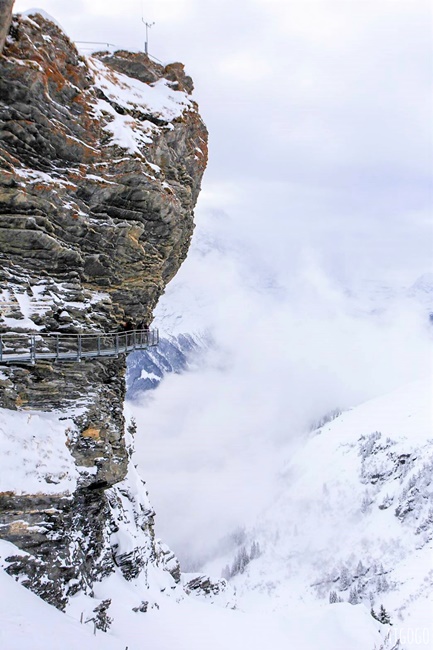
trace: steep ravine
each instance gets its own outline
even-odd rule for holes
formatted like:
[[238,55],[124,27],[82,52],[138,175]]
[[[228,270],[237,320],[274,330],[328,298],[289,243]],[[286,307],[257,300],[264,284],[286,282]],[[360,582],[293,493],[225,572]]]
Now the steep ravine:
[[[191,94],[194,85],[179,62],[163,67],[142,54],[120,51],[83,58],[69,39],[54,23],[37,14],[28,17],[14,16],[0,60],[0,332],[109,332],[151,321],[154,306],[186,256],[194,226],[193,213],[207,159],[207,132]],[[132,437],[125,429],[123,406],[125,391],[125,356],[72,363],[55,363],[50,361],[0,366],[0,417],[1,453],[10,460],[10,470],[0,476],[0,537],[18,547],[2,561],[7,571],[49,602],[64,610],[71,596],[79,591],[92,596],[95,582],[120,568],[125,579],[141,577],[145,585],[158,573],[174,588],[179,580],[179,565],[172,553],[153,536],[153,512],[142,484],[130,461]],[[101,621],[107,604],[99,604],[99,611]],[[0,17],[5,25],[9,15]]]

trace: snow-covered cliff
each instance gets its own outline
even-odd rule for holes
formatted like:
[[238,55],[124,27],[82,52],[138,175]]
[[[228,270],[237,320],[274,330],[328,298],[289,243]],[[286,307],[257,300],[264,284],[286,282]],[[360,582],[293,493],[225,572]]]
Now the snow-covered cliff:
[[[105,52],[84,59],[56,22],[36,11],[13,17],[0,62],[0,334],[117,332],[150,324],[157,300],[186,257],[193,229],[193,213],[207,159],[207,132],[192,96],[192,82],[179,62],[162,66],[141,53]],[[155,592],[180,589],[179,565],[170,550],[155,538],[153,523],[154,513],[131,460],[133,425],[127,429],[123,412],[126,360],[122,356],[58,364],[49,359],[28,363],[2,363],[0,377],[0,447],[3,455],[0,476],[0,537],[8,542],[1,560],[5,570],[50,603],[64,610],[81,594],[87,600],[83,608],[102,630],[110,617],[110,597],[98,598],[95,584],[115,574],[126,581],[137,580],[144,592],[156,585]]]

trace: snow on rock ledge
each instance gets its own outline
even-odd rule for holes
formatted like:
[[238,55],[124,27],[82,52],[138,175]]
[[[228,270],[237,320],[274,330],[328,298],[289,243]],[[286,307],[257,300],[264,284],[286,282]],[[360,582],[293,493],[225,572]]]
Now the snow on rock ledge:
[[66,418],[65,414],[47,413],[35,411],[15,412],[5,409],[0,409],[0,456],[3,460],[0,476],[0,493],[11,491],[18,495],[29,494],[53,494],[70,496],[76,488],[79,474],[74,458],[68,448],[76,430],[74,423],[71,418]]

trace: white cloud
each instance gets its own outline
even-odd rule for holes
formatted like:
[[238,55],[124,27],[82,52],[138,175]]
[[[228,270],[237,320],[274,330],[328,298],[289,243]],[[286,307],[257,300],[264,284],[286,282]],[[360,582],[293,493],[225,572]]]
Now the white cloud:
[[[337,274],[326,273],[316,247],[305,246],[284,262],[270,256],[269,240],[258,249],[256,233],[249,240],[246,227],[241,228],[227,215],[201,214],[196,235],[197,245],[165,296],[165,309],[186,310],[188,330],[210,328],[218,348],[201,367],[184,375],[167,377],[155,393],[148,395],[135,413],[140,426],[137,441],[139,462],[158,515],[159,533],[172,544],[184,561],[210,554],[220,540],[240,526],[250,524],[272,496],[280,458],[300,442],[309,423],[335,407],[347,408],[432,371],[429,327],[425,309],[401,292],[383,289],[377,275],[377,264],[372,268],[373,287],[359,286],[359,278],[349,273],[349,288],[359,294],[352,297]],[[337,249],[339,241],[329,242],[326,248],[329,256]],[[195,321],[191,304],[196,308]]]

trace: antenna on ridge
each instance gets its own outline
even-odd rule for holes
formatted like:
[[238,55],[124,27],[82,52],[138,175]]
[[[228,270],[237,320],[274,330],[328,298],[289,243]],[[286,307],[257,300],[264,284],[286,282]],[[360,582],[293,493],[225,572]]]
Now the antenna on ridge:
[[145,21],[144,16],[144,11],[143,2],[142,5],[142,22],[145,24],[146,30],[145,42],[144,47],[145,54],[148,55],[148,31],[154,24],[155,26],[155,22],[149,23]]
[[145,48],[145,54],[148,55],[148,29],[155,25],[155,22],[149,23],[145,22],[144,19],[142,19],[146,27],[146,31]]

